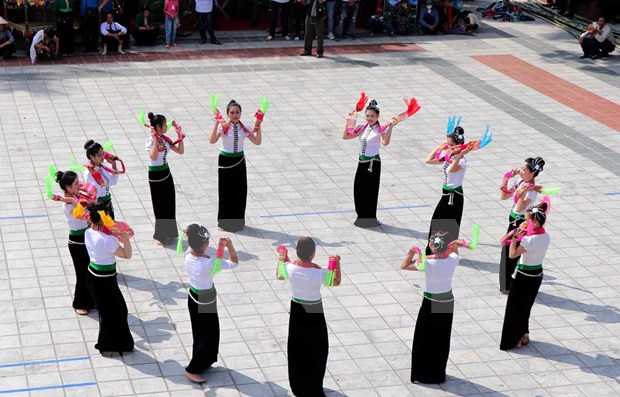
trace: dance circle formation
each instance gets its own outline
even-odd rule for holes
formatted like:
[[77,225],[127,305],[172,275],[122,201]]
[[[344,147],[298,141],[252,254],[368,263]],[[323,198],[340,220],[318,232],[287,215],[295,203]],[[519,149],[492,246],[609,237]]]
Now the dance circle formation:
[[[46,179],[46,197],[61,202],[69,230],[68,247],[75,268],[76,280],[73,308],[79,316],[97,310],[99,318],[99,334],[95,349],[106,356],[131,352],[135,345],[127,322],[128,308],[117,282],[117,258],[131,259],[133,228],[115,218],[111,191],[126,170],[123,160],[110,152],[114,142],[108,141],[103,145],[89,139],[84,146],[87,163],[81,166],[74,158],[68,171],[59,171],[51,164]],[[411,382],[445,383],[454,308],[452,278],[460,259],[459,248],[476,249],[480,227],[474,223],[470,243],[459,237],[465,198],[463,184],[468,165],[466,154],[487,147],[493,140],[488,126],[480,140],[466,141],[460,117],[449,117],[445,140],[429,153],[425,163],[441,166],[444,178],[440,199],[432,216],[426,246],[415,246],[408,250],[401,264],[403,270],[425,272],[425,288],[415,327],[412,349]],[[157,245],[167,245],[176,240],[178,254],[183,256],[189,283],[187,300],[193,339],[192,358],[185,370],[186,377],[197,383],[207,382],[204,373],[217,361],[220,335],[216,288],[213,280],[219,271],[239,267],[238,256],[231,238],[218,238],[215,257],[205,255],[213,238],[204,226],[192,223],[180,231],[177,224],[174,179],[167,159],[171,151],[183,155],[186,135],[180,125],[160,114],[147,113],[143,110],[138,119],[151,133],[144,146],[149,158],[148,177],[155,222],[153,237]],[[499,290],[508,295],[500,344],[500,350],[519,349],[530,342],[528,325],[530,314],[543,278],[543,262],[551,240],[544,226],[551,207],[550,196],[560,189],[544,187],[536,182],[545,165],[541,157],[528,157],[520,166],[504,173],[499,190],[500,199],[512,201],[507,233],[500,240],[501,246]],[[276,279],[289,281],[292,289],[287,352],[290,388],[295,396],[324,396],[323,385],[329,350],[328,334],[321,296],[321,286],[338,287],[342,279],[340,256],[330,254],[326,268],[315,263],[316,245],[312,237],[300,237],[295,247],[297,259],[290,259],[287,247],[277,247]],[[212,144],[221,143],[218,161],[218,182],[219,196],[217,220],[220,230],[234,233],[244,229],[248,185],[244,146],[246,138],[255,145],[261,145],[262,124],[270,104],[263,96],[252,129],[242,123],[242,106],[233,99],[227,104],[225,117],[218,109],[219,96],[211,94],[214,125],[208,141]],[[379,123],[380,105],[362,93],[346,122],[342,139],[358,139],[359,160],[354,180],[355,226],[362,228],[378,227],[377,210],[381,173],[380,147],[389,145],[395,126],[420,111],[416,98],[405,98],[406,110],[383,125]],[[63,192],[60,196],[52,193],[55,181]],[[173,128],[177,137],[174,141],[166,135]],[[357,123],[357,117],[363,111],[364,123]],[[83,170],[83,182],[76,172]]]

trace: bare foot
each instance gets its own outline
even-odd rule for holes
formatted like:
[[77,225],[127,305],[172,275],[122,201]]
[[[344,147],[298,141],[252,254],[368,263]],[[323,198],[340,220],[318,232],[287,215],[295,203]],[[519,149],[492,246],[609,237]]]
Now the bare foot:
[[203,378],[197,374],[192,374],[186,371],[185,372],[185,376],[190,380],[197,383],[203,383],[207,382],[207,378]]
[[529,333],[525,333],[521,340],[522,347],[530,343]]
[[522,340],[524,339],[520,339],[516,345],[515,348],[519,349],[523,347]]
[[84,309],[75,309],[75,312],[79,315],[83,316],[88,314],[89,311]]
[[154,239],[155,244],[160,246],[163,245],[163,242],[159,240]]

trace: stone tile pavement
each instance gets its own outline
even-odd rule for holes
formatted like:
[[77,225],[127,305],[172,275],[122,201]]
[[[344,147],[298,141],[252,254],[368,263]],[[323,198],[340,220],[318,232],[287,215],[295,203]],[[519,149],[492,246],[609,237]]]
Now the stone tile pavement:
[[[292,245],[301,234],[316,237],[320,261],[330,253],[341,254],[344,272],[342,287],[323,290],[331,349],[325,383],[329,396],[614,396],[620,394],[620,272],[614,258],[620,206],[619,128],[611,128],[475,60],[472,56],[509,54],[615,103],[620,103],[618,55],[602,61],[578,61],[579,50],[571,36],[542,22],[511,24],[483,21],[483,30],[476,38],[452,36],[360,39],[361,45],[415,43],[425,51],[330,52],[335,43],[327,42],[325,60],[307,59],[287,55],[234,58],[198,56],[194,59],[70,65],[17,66],[0,68],[0,136],[0,165],[4,170],[0,187],[0,394],[50,396],[289,396],[286,361],[289,286],[274,279],[276,245]],[[240,252],[240,268],[217,275],[221,329],[220,359],[204,386],[190,384],[182,374],[191,353],[191,330],[186,306],[185,277],[182,261],[171,248],[156,247],[151,240],[153,221],[146,175],[145,133],[136,120],[141,107],[175,118],[189,134],[184,155],[169,158],[177,187],[177,217],[181,226],[200,221],[217,237],[217,148],[207,143],[211,125],[208,99],[210,91],[241,102],[248,120],[264,94],[273,102],[264,124],[263,145],[247,147],[249,182],[247,229],[232,236]],[[58,204],[43,198],[42,180],[51,161],[61,169],[69,165],[70,155],[82,160],[85,139],[116,139],[114,151],[125,160],[128,170],[114,190],[118,216],[136,229],[134,259],[119,261],[121,289],[127,301],[137,350],[121,358],[102,358],[94,348],[98,327],[96,314],[78,318],[71,308],[74,274],[66,246],[66,226]],[[422,274],[399,271],[400,260],[410,245],[423,243],[441,183],[440,171],[423,163],[424,156],[443,139],[447,115],[460,114],[468,136],[477,137],[491,124],[494,138],[491,147],[469,155],[470,166],[465,179],[466,202],[462,230],[467,237],[472,223],[482,225],[479,249],[465,252],[454,281],[456,307],[447,383],[438,386],[409,384],[410,346],[424,283]],[[496,199],[500,174],[533,154],[543,156],[548,164],[539,179],[542,184],[561,187],[547,225],[553,240],[545,262],[545,278],[531,317],[532,345],[507,354],[498,348],[506,297],[498,293],[499,238],[504,233],[509,204]],[[346,114],[362,89],[381,103],[383,119],[403,110],[402,97],[415,95],[423,106],[419,114],[397,127],[391,144],[382,149],[383,169],[380,199],[382,228],[364,231],[353,227],[352,183],[355,170],[356,143],[339,139]],[[292,47],[298,44],[247,41],[238,48]]]

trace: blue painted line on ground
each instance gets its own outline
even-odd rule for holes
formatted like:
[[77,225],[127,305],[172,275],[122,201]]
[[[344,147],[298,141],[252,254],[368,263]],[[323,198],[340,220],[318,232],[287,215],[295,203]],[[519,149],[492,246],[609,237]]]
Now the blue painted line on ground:
[[610,193],[606,193],[604,194],[610,196],[615,195],[620,195],[620,192],[608,192]]
[[95,386],[97,382],[86,382],[84,383],[79,383],[62,385],[46,386],[27,388],[18,389],[0,390],[0,394],[21,393],[26,392],[46,390],[59,389],[65,389],[69,388],[80,387]]
[[6,364],[0,365],[0,369],[3,368],[17,367],[35,365],[43,365],[57,363],[76,361],[89,360],[89,356],[84,356],[82,357],[65,358],[59,359],[49,360],[37,361],[18,363]]
[[[352,213],[356,210],[335,210],[333,211],[307,212],[300,213],[284,214],[278,214],[272,215],[260,216],[258,217],[264,219],[269,218],[287,217],[298,216],[323,215],[335,214],[348,213]],[[379,208],[376,210],[381,211],[386,211],[400,209],[410,209],[431,207],[428,205],[411,205],[409,206],[389,207]]]
[[25,219],[42,218],[48,217],[48,215],[26,215],[24,216],[16,216],[0,217],[0,220],[21,219]]

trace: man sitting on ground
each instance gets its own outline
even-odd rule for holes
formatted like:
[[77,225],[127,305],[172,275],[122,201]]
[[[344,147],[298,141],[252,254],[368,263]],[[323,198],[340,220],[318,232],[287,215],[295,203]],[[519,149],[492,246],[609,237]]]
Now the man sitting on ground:
[[38,31],[33,37],[30,52],[31,63],[34,65],[37,59],[52,59],[59,54],[60,42],[54,30],[50,28]]
[[8,22],[1,17],[0,18],[0,59],[9,59],[15,51],[14,41],[15,41],[10,31],[7,27]]
[[420,15],[419,24],[421,33],[437,34],[437,32],[439,21],[439,17],[437,9],[434,6],[433,0],[426,0],[426,4],[425,8],[421,10]]
[[102,35],[103,49],[102,55],[106,55],[109,46],[110,51],[114,51],[117,47],[120,54],[126,54],[122,48],[124,39],[127,32],[127,29],[118,23],[114,22],[114,17],[112,13],[108,12],[106,16],[106,22],[102,23],[100,27],[100,31]]
[[150,9],[148,5],[145,5],[142,12],[141,12],[136,16],[135,21],[134,29],[132,34],[136,42],[136,45],[153,45],[153,44],[159,33],[159,28],[154,22],[154,17],[150,13]]
[[580,58],[582,59],[587,58],[596,59],[600,57],[606,57],[615,50],[615,40],[612,29],[606,22],[604,17],[600,17],[598,21],[588,26],[588,31],[583,33],[579,38],[579,43],[581,46],[584,54]]

